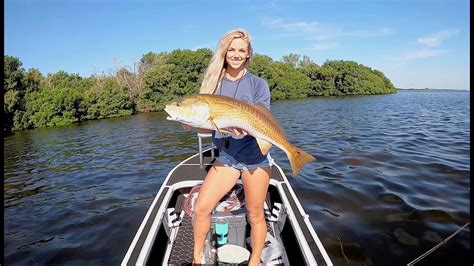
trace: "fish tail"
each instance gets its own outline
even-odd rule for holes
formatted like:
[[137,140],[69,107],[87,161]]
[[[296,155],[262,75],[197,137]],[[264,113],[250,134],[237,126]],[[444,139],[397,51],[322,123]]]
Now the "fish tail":
[[290,150],[288,157],[289,160],[291,165],[293,176],[297,176],[301,168],[307,163],[311,161],[316,160],[315,157],[308,153],[298,148],[294,147]]

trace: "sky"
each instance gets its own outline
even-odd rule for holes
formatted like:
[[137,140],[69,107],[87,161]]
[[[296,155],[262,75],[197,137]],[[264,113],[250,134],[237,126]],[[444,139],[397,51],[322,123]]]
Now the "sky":
[[135,0],[4,0],[4,55],[19,57],[24,69],[37,68],[44,75],[61,71],[78,74],[84,77],[99,73],[109,73],[120,66],[131,66],[148,52],[170,52],[177,49],[189,49],[208,48],[214,51],[220,38],[233,28],[243,28],[250,32],[255,53],[269,56],[277,62],[285,55],[293,53],[309,57],[320,66],[327,60],[350,60],[383,72],[397,88],[470,89],[470,27],[469,0],[308,0],[266,1],[260,0],[220,1],[162,0],[155,1]]

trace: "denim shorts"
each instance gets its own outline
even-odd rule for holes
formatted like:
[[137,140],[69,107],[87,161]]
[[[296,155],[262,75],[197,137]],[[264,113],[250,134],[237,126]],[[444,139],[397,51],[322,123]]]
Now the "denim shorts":
[[239,171],[252,170],[254,170],[258,168],[262,168],[271,167],[273,160],[270,155],[270,153],[267,153],[267,155],[265,159],[261,162],[257,164],[247,164],[239,162],[233,157],[230,155],[222,151],[221,150],[218,159],[217,157],[217,161],[218,161],[225,165],[229,167],[231,167]]

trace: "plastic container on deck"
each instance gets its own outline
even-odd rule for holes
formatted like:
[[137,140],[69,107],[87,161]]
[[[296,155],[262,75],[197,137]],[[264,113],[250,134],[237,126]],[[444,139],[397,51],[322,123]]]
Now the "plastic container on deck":
[[[211,224],[212,227],[210,232],[214,232],[214,225],[216,221],[217,217],[225,217],[228,221],[229,227],[227,244],[237,245],[245,248],[245,232],[247,223],[246,216],[246,209],[240,209],[240,210],[229,212],[217,212],[212,214],[211,219],[212,219]],[[213,239],[216,239],[216,236],[213,236]]]

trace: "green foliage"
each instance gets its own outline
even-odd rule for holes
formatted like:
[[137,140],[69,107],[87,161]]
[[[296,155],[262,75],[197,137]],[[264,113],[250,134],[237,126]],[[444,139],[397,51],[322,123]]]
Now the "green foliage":
[[[111,75],[93,76],[86,78],[62,71],[51,73],[44,77],[38,69],[32,68],[25,72],[19,59],[8,55],[4,55],[4,86],[3,90],[4,102],[4,132],[29,128],[62,125],[87,120],[129,115],[138,112],[161,111],[166,103],[181,96],[198,93],[204,72],[212,56],[212,51],[208,49],[188,50],[177,49],[171,52],[149,53],[144,54],[139,62],[133,65],[133,69],[122,67]],[[267,81],[273,100],[319,96],[395,93],[396,89],[388,78],[381,72],[351,61],[327,61],[320,67],[308,57],[292,53],[283,57],[281,61],[274,61],[270,56],[255,54],[249,67],[249,71]]]
[[7,113],[12,113],[17,109],[19,100],[20,100],[19,93],[17,90],[8,90],[4,95],[4,112]]
[[273,61],[269,56],[263,55],[255,54],[253,58],[252,62],[248,69],[249,69],[249,71],[258,76],[266,80],[269,84],[270,88],[272,88],[271,84],[271,82],[273,86],[273,77],[275,76],[275,72],[272,67]]
[[249,67],[249,71],[254,74],[266,80],[269,86],[269,88],[272,93],[272,99],[284,99],[284,95],[280,95],[278,91],[274,89],[278,86],[276,78],[277,74],[273,66],[274,62],[269,56],[263,55],[255,54],[252,62]]
[[160,60],[155,60],[153,63],[144,74],[144,89],[143,94],[139,98],[137,104],[138,110],[143,110],[156,111],[162,108],[166,102],[165,98],[172,94],[171,87],[173,74],[175,70],[175,65],[167,63],[168,59],[168,55],[163,53]]
[[20,100],[19,93],[17,90],[9,90],[3,95],[4,97],[4,114],[3,121],[4,133],[9,132],[11,131],[13,124],[13,119],[15,112],[18,108]]
[[81,93],[74,89],[70,88],[60,88],[56,89],[47,89],[39,91],[35,91],[28,94],[26,98],[26,108],[25,115],[28,119],[22,123],[24,127],[48,127],[68,124],[79,121],[79,119],[82,113],[81,104],[83,97]]
[[24,75],[22,84],[23,83],[26,93],[27,93],[40,90],[40,88],[41,84],[44,79],[43,75],[41,73],[38,69],[34,68],[32,68],[27,71]]
[[292,53],[288,54],[290,55],[286,55],[282,57],[282,62],[290,64],[293,68],[296,68],[298,66],[300,59],[300,55]]
[[12,90],[22,91],[23,87],[21,82],[23,78],[24,73],[24,69],[21,67],[22,63],[19,58],[6,55],[4,55],[4,82],[3,93]]
[[82,92],[88,88],[94,83],[89,79],[84,79],[78,74],[70,74],[63,71],[61,71],[52,74],[48,74],[46,78],[43,83],[43,88],[47,90],[52,90],[60,88],[74,88]]
[[107,77],[102,80],[98,80],[96,86],[92,87],[85,91],[84,96],[84,101],[81,107],[83,106],[87,108],[84,113],[81,119],[82,120],[100,119],[114,117],[129,115],[133,114],[133,102],[121,88],[115,79],[111,77]]
[[275,73],[274,79],[276,86],[272,88],[271,92],[272,94],[272,99],[275,100],[297,98],[303,98],[308,96],[311,84],[309,78],[305,75],[294,68],[292,64],[288,63],[275,62],[273,66]]
[[178,96],[182,96],[195,93],[198,93],[203,74],[212,56],[212,52],[208,49],[199,49],[195,52],[190,50],[182,50],[178,49],[170,53],[166,63],[173,65],[174,67],[170,84],[171,93]]
[[298,66],[300,70],[304,73],[310,69],[314,67],[318,67],[318,65],[312,61],[310,57],[306,56],[303,56],[301,60],[298,62]]
[[22,82],[24,75],[24,69],[21,67],[22,63],[19,58],[6,55],[4,57],[4,86],[2,92],[4,99],[4,107],[3,128],[3,132],[5,133],[9,132],[13,129],[14,117],[24,110],[24,102],[23,98],[25,93],[25,89]]
[[204,72],[212,56],[212,51],[208,49],[199,49],[195,51],[189,50],[181,50],[177,49],[170,53],[152,54],[146,54],[141,61],[147,64],[146,70],[144,74],[144,89],[142,94],[137,103],[137,109],[141,111],[151,111],[162,110],[165,104],[171,100],[186,95],[198,93]]
[[373,94],[392,93],[397,92],[389,80],[379,71],[376,72],[370,68],[352,61],[340,61],[328,61],[323,64],[323,67],[331,69],[337,73],[334,82],[337,91],[341,92],[343,95],[366,94]]
[[159,62],[157,61],[164,57],[165,55],[165,53],[157,54],[153,52],[149,52],[149,53],[143,55],[140,61],[143,67],[143,71],[147,72],[146,71],[155,64]]

